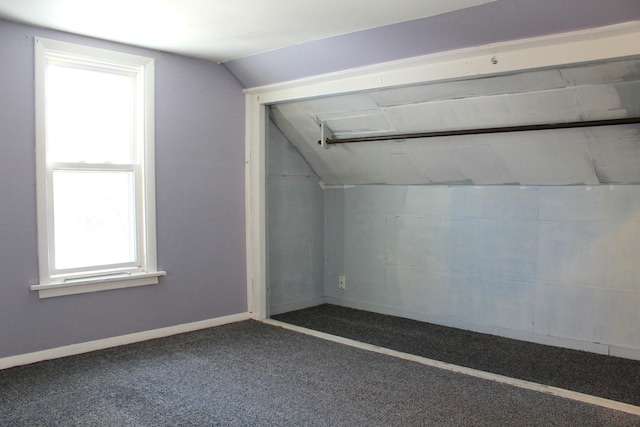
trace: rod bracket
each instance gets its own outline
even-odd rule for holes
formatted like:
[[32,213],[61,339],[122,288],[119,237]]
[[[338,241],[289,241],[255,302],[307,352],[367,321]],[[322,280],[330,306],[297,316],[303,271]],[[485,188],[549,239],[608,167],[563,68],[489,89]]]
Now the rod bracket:
[[333,134],[329,128],[324,121],[320,121],[320,139],[318,143],[322,148],[326,149],[330,148],[330,145],[326,142],[330,139],[329,138],[333,137]]

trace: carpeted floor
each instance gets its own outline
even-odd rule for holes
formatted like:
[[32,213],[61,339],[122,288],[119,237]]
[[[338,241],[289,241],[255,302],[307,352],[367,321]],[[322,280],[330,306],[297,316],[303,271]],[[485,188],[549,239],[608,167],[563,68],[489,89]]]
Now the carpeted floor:
[[435,325],[417,321],[331,305],[322,305],[272,317],[276,320],[396,350],[462,366],[580,392],[640,406],[640,361],[612,357],[542,345]]
[[254,321],[248,321],[191,333],[0,371],[0,425],[4,427],[23,426],[390,426],[622,426],[640,425],[640,417],[450,372],[326,341]]

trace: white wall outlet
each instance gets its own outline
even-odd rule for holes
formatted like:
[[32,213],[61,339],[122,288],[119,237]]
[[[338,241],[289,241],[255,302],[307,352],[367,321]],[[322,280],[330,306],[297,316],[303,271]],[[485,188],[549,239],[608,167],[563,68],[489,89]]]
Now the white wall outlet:
[[340,276],[339,277],[339,281],[338,285],[339,289],[345,290],[346,288],[346,276],[342,275]]

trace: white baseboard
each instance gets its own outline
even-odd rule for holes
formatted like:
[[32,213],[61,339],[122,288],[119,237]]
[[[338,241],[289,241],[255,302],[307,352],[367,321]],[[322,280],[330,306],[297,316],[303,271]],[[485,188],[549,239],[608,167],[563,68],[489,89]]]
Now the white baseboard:
[[0,358],[0,370],[47,360],[70,356],[148,340],[166,337],[174,335],[247,320],[251,318],[250,312],[246,312],[227,316],[157,329],[97,340],[29,353],[2,358]]
[[327,297],[317,297],[315,298],[278,305],[273,306],[273,305],[269,307],[269,315],[276,315],[288,312],[293,311],[304,309],[316,306],[323,304],[327,302]]
[[609,354],[610,356],[623,358],[635,360],[640,360],[640,349],[622,347],[611,345]]
[[570,338],[546,335],[533,332],[488,326],[464,321],[408,311],[349,300],[327,297],[327,303],[340,306],[400,317],[466,330],[545,345],[583,351],[635,360],[640,360],[640,349],[626,348],[608,344],[588,342]]
[[263,321],[263,323],[334,342],[368,351],[418,363],[435,368],[470,376],[546,394],[565,398],[606,408],[625,412],[635,415],[640,415],[640,407],[633,405],[569,390],[505,376],[439,361],[370,344],[349,339],[269,319]]

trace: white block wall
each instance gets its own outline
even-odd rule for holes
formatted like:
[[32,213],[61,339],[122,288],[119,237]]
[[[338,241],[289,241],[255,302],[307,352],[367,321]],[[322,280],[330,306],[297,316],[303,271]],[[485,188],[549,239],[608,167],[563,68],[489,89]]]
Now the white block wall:
[[268,143],[268,178],[267,182],[268,224],[268,300],[271,315],[319,304],[324,301],[324,194],[319,185],[319,179],[293,147],[272,123],[270,124]]
[[[327,189],[325,194],[326,248],[325,292],[329,302],[483,332],[620,356],[640,359],[640,199],[640,186],[556,187],[393,186],[374,185]],[[338,290],[338,275],[347,275],[347,290]]]

